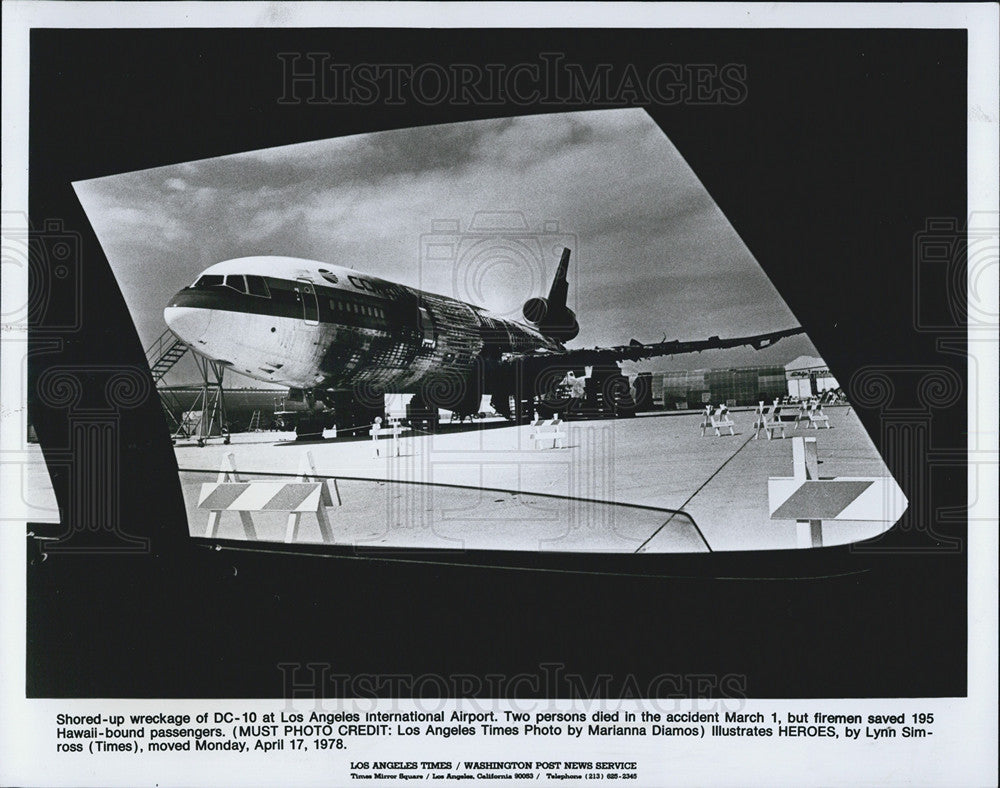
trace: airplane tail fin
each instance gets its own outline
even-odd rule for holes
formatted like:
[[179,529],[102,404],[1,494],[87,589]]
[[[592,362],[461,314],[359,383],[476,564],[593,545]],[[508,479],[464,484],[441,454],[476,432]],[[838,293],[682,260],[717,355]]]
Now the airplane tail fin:
[[546,335],[565,341],[576,337],[579,332],[579,326],[574,312],[567,307],[568,287],[568,268],[571,251],[569,248],[564,248],[547,298],[534,297],[525,302],[522,310],[524,317]]
[[571,251],[569,248],[564,248],[552,282],[547,300],[550,311],[557,312],[567,309],[568,283],[567,275],[569,262]]

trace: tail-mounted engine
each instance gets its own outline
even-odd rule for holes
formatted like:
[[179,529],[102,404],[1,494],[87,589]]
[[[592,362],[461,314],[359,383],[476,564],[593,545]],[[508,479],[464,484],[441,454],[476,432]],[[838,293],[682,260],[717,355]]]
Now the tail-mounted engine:
[[567,305],[568,286],[567,273],[571,249],[564,248],[548,297],[534,297],[526,301],[522,310],[525,319],[545,335],[561,341],[573,340],[579,333],[579,325],[574,312]]

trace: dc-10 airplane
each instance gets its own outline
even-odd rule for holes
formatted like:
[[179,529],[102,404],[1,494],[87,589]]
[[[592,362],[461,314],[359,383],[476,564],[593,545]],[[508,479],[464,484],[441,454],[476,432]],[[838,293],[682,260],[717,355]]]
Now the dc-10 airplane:
[[593,367],[583,397],[587,412],[599,416],[634,416],[635,404],[618,362],[745,345],[760,349],[805,330],[800,327],[747,337],[668,342],[571,349],[564,346],[580,332],[575,312],[567,306],[569,249],[564,249],[547,297],[532,297],[523,304],[524,322],[507,319],[478,306],[395,283],[340,266],[291,257],[265,256],[234,258],[209,267],[170,300],[163,317],[172,332],[197,353],[250,378],[290,387],[290,398],[306,403],[295,425],[299,438],[319,435],[331,416],[339,428],[369,423],[384,410],[384,393],[414,394],[407,413],[424,414],[429,425],[436,423],[438,407],[463,416],[477,413],[484,393],[499,414],[517,420],[564,411],[571,405],[564,383],[570,373],[582,378],[586,366]]

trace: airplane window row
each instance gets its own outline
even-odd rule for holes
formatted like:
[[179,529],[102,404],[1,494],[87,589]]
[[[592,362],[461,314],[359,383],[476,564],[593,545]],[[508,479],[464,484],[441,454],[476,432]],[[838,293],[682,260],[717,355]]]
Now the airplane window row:
[[381,308],[358,304],[354,302],[342,301],[331,299],[330,304],[331,310],[351,312],[358,314],[385,319],[386,315],[385,311]]

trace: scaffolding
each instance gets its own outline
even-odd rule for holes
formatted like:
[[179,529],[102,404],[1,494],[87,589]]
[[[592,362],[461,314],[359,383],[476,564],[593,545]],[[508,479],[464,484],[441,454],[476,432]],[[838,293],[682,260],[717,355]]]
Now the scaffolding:
[[192,356],[201,374],[202,384],[201,389],[188,413],[201,413],[187,437],[196,437],[199,446],[203,446],[210,437],[222,437],[225,444],[230,442],[228,427],[225,414],[224,383],[225,366],[204,356],[192,351]]
[[[203,446],[210,437],[221,437],[224,443],[229,444],[229,433],[226,418],[224,392],[224,380],[225,366],[197,353],[167,329],[146,351],[146,357],[166,415],[174,438],[195,438],[199,446]],[[201,388],[193,404],[186,411],[174,392],[161,385],[165,375],[189,352],[201,376]]]

